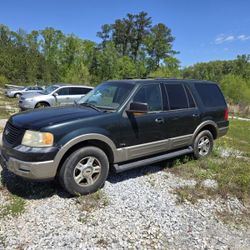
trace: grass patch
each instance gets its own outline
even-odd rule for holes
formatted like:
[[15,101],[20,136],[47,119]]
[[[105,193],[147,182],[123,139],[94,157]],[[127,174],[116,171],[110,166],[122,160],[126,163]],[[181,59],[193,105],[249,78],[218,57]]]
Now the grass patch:
[[[216,193],[222,197],[227,198],[229,194],[235,196],[243,202],[248,203],[250,202],[250,163],[249,158],[243,159],[232,157],[226,157],[224,158],[220,157],[220,148],[237,150],[243,153],[244,156],[250,157],[250,122],[248,121],[235,120],[231,119],[230,122],[230,128],[227,135],[215,141],[215,146],[212,155],[207,158],[195,161],[186,157],[177,159],[172,162],[167,170],[186,179],[195,179],[199,183],[206,179],[212,179],[217,181],[218,185],[218,189]],[[197,186],[194,191],[189,186],[176,191],[179,195],[181,200],[197,199],[210,191]],[[212,193],[208,194],[212,196]],[[194,198],[190,198],[191,195]]]
[[[249,162],[231,157],[223,158],[212,156],[207,158],[199,160],[191,160],[187,162],[182,164],[178,162],[176,166],[174,161],[171,168],[166,168],[166,171],[170,172],[179,176],[186,179],[195,179],[199,183],[204,180],[208,179],[212,179],[217,181],[218,185],[218,191],[214,194],[217,194],[224,198],[227,198],[229,194],[235,196],[239,199],[244,202],[250,202],[250,166]],[[199,193],[199,191],[203,192],[205,190],[199,190],[196,186],[195,192]],[[181,195],[185,198],[185,193]],[[180,192],[184,192],[181,189]],[[189,191],[193,191],[188,189],[187,189]]]
[[87,223],[89,216],[88,218],[87,214],[96,210],[97,209],[102,208],[108,205],[109,203],[108,197],[106,195],[103,191],[99,190],[98,191],[92,194],[87,195],[83,196],[79,196],[76,200],[77,205],[78,204],[80,211],[84,211],[85,213],[82,214],[78,219],[79,222],[83,223]]
[[0,218],[3,218],[9,215],[13,216],[13,217],[17,216],[21,214],[25,211],[25,201],[23,198],[13,195],[11,195],[8,202],[5,204],[0,206]]
[[76,203],[80,205],[80,209],[87,212],[90,212],[96,209],[107,206],[109,202],[107,197],[105,193],[104,192],[99,190],[100,191],[95,192],[95,193],[83,196],[79,196],[76,200]]
[[193,204],[197,203],[199,199],[205,199],[211,196],[217,195],[217,191],[216,189],[206,188],[204,187],[199,183],[194,186],[183,186],[175,189],[174,192],[177,196],[177,204],[180,204],[184,202],[188,201]]
[[231,225],[237,228],[240,227],[246,227],[250,226],[250,213],[249,209],[244,209],[239,213],[235,213],[231,211],[227,210],[222,211],[216,213],[217,216],[223,223]]
[[244,156],[246,156],[250,157],[250,123],[249,121],[245,121],[234,119],[230,119],[230,121],[229,130],[226,136],[222,137],[215,141],[215,145],[219,146],[223,148],[231,148],[235,150],[238,150],[242,152]]
[[0,119],[2,119],[9,118],[11,114],[12,115],[18,112],[19,110],[18,102],[18,98],[9,98],[4,95],[4,90],[2,89],[0,89]]

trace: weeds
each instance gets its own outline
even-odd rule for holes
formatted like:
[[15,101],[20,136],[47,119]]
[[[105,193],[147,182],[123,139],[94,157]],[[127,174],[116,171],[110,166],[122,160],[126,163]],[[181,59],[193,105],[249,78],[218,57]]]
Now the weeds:
[[[192,160],[184,164],[180,164],[171,168],[167,168],[166,171],[170,172],[179,176],[186,179],[196,179],[198,183],[206,179],[213,179],[217,181],[218,185],[218,189],[216,193],[223,198],[227,198],[229,194],[235,196],[239,199],[244,202],[249,202],[250,198],[250,166],[249,162],[234,158],[230,157],[226,158],[222,158],[211,156],[211,157],[195,161],[196,160]],[[203,191],[196,188],[195,192]],[[184,192],[193,191],[188,189]],[[181,190],[181,194],[185,191]]]
[[95,192],[95,193],[83,196],[80,196],[76,199],[76,203],[80,205],[80,209],[87,212],[90,212],[98,208],[104,207],[108,205],[109,203],[108,199],[104,192],[99,190],[100,191]]
[[217,212],[216,214],[218,217],[223,223],[231,225],[237,228],[240,227],[246,227],[250,226],[250,211],[247,209],[243,209],[245,210],[241,210],[241,212],[236,214],[231,211],[227,210],[225,210],[221,212]]
[[3,218],[9,215],[14,217],[19,215],[23,213],[25,210],[25,201],[23,198],[13,195],[11,195],[8,202],[5,204],[0,206],[0,218]]

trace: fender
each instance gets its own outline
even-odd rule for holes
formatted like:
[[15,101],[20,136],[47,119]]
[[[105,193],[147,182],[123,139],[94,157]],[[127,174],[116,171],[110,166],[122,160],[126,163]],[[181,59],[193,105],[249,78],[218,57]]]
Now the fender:
[[218,127],[217,125],[214,121],[210,120],[206,120],[208,121],[205,121],[198,125],[198,126],[195,130],[193,134],[192,140],[194,140],[200,130],[207,125],[211,125],[216,129],[216,133],[218,136]]
[[107,144],[111,149],[113,153],[114,158],[114,162],[115,162],[122,157],[121,156],[122,152],[120,152],[117,150],[115,145],[113,141],[109,138],[108,137],[101,134],[93,133],[89,133],[91,134],[86,134],[78,136],[69,141],[64,145],[61,147],[54,160],[56,165],[58,165],[65,154],[70,148],[79,143],[82,142],[89,140],[98,140],[103,142]]

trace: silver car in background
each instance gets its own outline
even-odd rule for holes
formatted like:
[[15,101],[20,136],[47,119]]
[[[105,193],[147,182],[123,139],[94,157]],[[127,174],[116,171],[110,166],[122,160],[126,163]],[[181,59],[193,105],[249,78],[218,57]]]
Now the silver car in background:
[[5,95],[9,97],[14,97],[18,98],[22,95],[28,93],[36,93],[40,92],[44,90],[42,87],[36,86],[28,86],[30,87],[18,88],[11,88],[7,90],[6,89]]
[[89,86],[73,85],[56,84],[54,85],[48,86],[45,90],[39,93],[33,93],[26,94],[21,96],[19,100],[19,106],[21,110],[25,110],[44,107],[57,106],[63,106],[72,104],[79,99],[84,96],[90,91],[94,88]]

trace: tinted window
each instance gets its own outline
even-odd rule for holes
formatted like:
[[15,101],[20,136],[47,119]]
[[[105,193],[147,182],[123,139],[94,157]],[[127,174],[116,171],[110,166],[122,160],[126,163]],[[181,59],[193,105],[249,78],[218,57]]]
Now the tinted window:
[[77,87],[73,87],[75,88],[70,88],[70,94],[75,95],[84,95],[88,93],[91,89],[87,88]]
[[186,85],[185,88],[188,100],[189,104],[189,108],[192,108],[196,106],[192,95],[191,94],[191,93],[188,87]]
[[162,110],[162,101],[160,88],[158,84],[154,84],[150,85],[146,85],[141,88],[136,94],[133,99],[134,103],[135,102],[147,103],[149,111],[158,111]]
[[69,88],[62,88],[57,91],[58,95],[69,95]]
[[198,83],[196,83],[195,86],[198,93],[204,105],[208,107],[225,106],[226,104],[223,96],[219,88],[216,84]]
[[188,103],[185,91],[182,85],[180,84],[165,84],[165,86],[167,91],[169,102],[170,109],[173,110],[179,109],[188,108]]

